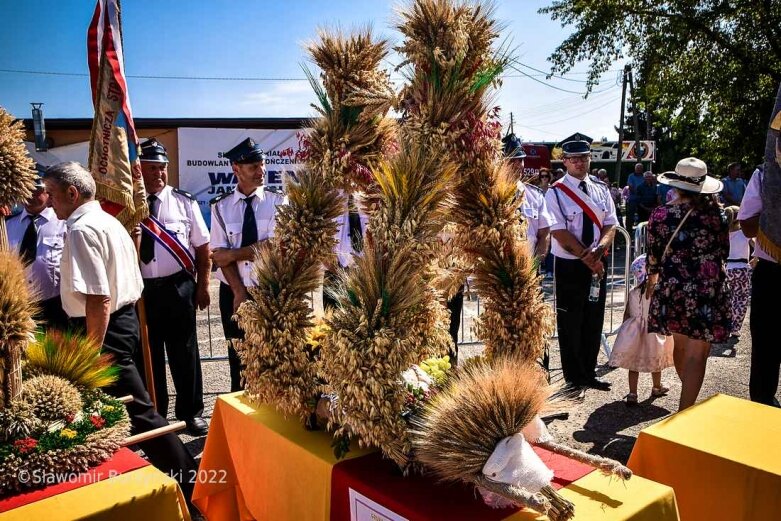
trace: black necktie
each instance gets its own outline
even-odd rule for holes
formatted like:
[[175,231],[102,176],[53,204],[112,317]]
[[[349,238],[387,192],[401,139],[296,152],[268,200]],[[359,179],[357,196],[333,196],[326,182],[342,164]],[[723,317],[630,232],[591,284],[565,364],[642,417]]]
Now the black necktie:
[[348,199],[348,215],[349,235],[353,251],[357,252],[361,252],[363,248],[363,236],[360,216],[355,206],[355,202],[351,194]]
[[244,199],[245,204],[242,231],[241,247],[249,246],[257,242],[258,240],[257,224],[254,211],[252,207],[252,203],[255,197],[255,194]]
[[[142,235],[140,249],[140,258],[146,265],[154,259],[154,240],[150,233],[142,232]],[[158,217],[159,207],[160,200],[154,195],[150,194],[147,198],[148,201],[150,214],[156,218]]]
[[26,229],[20,244],[20,254],[24,264],[30,264],[35,260],[37,252],[37,241],[38,237],[35,223],[39,216],[28,215],[30,222]]
[[[581,238],[582,244],[589,249],[594,239],[593,222],[586,212],[583,212],[583,218]],[[588,197],[589,195],[586,181],[581,181],[579,186],[581,191],[583,191]]]

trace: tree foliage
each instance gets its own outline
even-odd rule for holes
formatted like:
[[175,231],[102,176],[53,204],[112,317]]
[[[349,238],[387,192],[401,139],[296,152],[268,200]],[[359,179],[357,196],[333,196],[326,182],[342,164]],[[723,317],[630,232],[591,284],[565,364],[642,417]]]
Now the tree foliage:
[[660,148],[667,147],[666,162],[687,155],[699,155],[719,171],[729,162],[740,159],[750,165],[761,161],[768,118],[773,106],[774,95],[781,80],[781,3],[777,0],[673,0],[667,1],[627,0],[557,0],[539,11],[566,25],[574,25],[575,31],[559,45],[550,58],[553,73],[568,72],[578,61],[590,61],[588,84],[590,90],[615,61],[626,57],[635,73],[636,99],[639,109],[650,111]]

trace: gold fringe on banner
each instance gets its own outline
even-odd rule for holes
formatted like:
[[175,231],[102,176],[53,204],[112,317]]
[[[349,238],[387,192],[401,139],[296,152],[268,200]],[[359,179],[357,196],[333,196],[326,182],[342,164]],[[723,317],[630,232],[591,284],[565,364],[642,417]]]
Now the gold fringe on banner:
[[781,245],[776,244],[760,229],[757,236],[757,241],[764,251],[773,258],[776,262],[781,263]]

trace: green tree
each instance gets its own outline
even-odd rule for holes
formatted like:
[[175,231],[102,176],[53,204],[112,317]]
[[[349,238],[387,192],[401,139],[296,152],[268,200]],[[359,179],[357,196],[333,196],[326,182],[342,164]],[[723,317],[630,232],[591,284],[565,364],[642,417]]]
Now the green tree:
[[596,84],[600,76],[617,60],[627,58],[635,74],[636,98],[639,109],[651,113],[659,148],[664,150],[661,168],[670,168],[678,158],[694,154],[707,161],[715,172],[722,174],[727,163],[740,159],[749,167],[761,161],[768,117],[773,107],[775,93],[781,81],[781,0],[677,0],[663,1],[641,0],[557,0],[539,11],[561,21],[563,26],[575,26],[575,31],[559,45],[550,58],[553,73],[566,73],[575,63],[585,60],[590,62],[589,89]]

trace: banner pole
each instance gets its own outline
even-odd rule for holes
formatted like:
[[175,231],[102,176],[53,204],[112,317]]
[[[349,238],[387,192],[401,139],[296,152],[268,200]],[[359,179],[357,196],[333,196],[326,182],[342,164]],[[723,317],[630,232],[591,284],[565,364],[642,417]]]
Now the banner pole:
[[[139,324],[140,328],[141,344],[145,377],[147,385],[147,390],[153,405],[157,410],[157,404],[152,364],[151,350],[149,340],[145,304],[143,295],[137,302]],[[161,412],[165,418],[167,415],[167,411]]]

